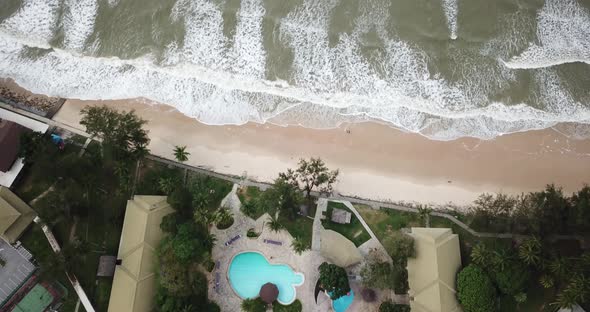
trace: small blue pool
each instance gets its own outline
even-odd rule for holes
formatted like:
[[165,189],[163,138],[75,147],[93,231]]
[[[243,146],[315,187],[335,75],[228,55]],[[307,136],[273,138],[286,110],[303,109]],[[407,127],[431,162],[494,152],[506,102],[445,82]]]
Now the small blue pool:
[[279,265],[270,264],[264,256],[257,252],[246,252],[236,255],[233,259],[230,265],[228,273],[231,286],[240,297],[249,299],[258,297],[260,289],[263,285],[270,282],[276,285],[279,291],[278,300],[281,304],[287,305],[293,302],[296,297],[296,291],[295,286],[299,286],[303,284],[304,280],[303,274],[294,272],[288,265],[279,264]]
[[335,300],[333,300],[332,305],[335,312],[343,312],[347,310],[352,303],[354,299],[354,293],[352,289],[351,289],[348,295],[344,296],[341,297]]

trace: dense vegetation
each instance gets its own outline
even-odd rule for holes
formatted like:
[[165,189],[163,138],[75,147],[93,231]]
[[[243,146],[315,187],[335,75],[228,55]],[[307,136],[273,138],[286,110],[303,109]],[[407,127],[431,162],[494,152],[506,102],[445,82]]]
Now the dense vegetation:
[[393,289],[396,294],[406,294],[409,288],[408,282],[407,259],[415,256],[414,241],[411,237],[400,232],[394,232],[381,242],[394,262],[390,263],[383,259],[378,257],[376,252],[370,252],[368,259],[361,271],[361,275],[363,283],[366,287],[372,287],[382,289]]
[[[25,158],[26,167],[15,191],[25,202],[30,202],[41,218],[52,230],[62,248],[61,254],[54,255],[48,244],[43,243],[46,239],[36,224],[21,239],[23,243],[35,256],[39,264],[41,277],[50,280],[56,280],[69,287],[64,272],[74,273],[86,291],[98,311],[106,311],[112,282],[108,279],[96,279],[96,272],[100,255],[117,253],[125,205],[132,188],[132,178],[136,164],[147,152],[148,137],[142,127],[145,122],[132,113],[121,113],[105,107],[94,107],[83,110],[83,124],[88,132],[104,140],[101,144],[93,142],[82,153],[79,145],[86,139],[76,136],[66,140],[65,148],[59,148],[49,137],[36,133],[27,134],[22,138],[20,154]],[[70,302],[66,302],[64,309],[72,309]]]
[[465,312],[491,312],[496,311],[496,305],[495,290],[491,280],[482,269],[474,265],[469,265],[460,271],[457,276],[457,297]]
[[330,297],[334,300],[346,295],[350,292],[350,288],[347,274],[344,268],[338,266],[334,264],[330,264],[324,261],[319,267],[319,280],[321,287],[327,291],[330,295]]
[[273,304],[273,308],[272,311],[275,312],[301,312],[302,310],[302,305],[301,303],[297,298],[294,302],[289,305]]
[[410,308],[408,305],[396,304],[391,301],[384,301],[379,307],[379,312],[410,312]]
[[576,234],[581,235],[590,234],[590,186],[586,186],[569,197],[563,194],[562,189],[553,185],[548,185],[545,190],[516,196],[501,194],[494,195],[488,194],[481,195],[469,212],[470,224],[476,231],[499,232],[507,232],[521,234],[534,235],[542,238],[556,234]]

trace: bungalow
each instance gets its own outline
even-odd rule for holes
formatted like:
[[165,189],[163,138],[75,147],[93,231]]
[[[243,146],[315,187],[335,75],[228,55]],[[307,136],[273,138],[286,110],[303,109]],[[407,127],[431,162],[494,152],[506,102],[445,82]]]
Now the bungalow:
[[412,312],[458,312],[462,310],[456,299],[455,281],[456,273],[461,267],[461,259],[458,235],[452,233],[451,228],[411,228],[409,235],[413,237],[417,257],[408,259],[407,263],[410,303]]

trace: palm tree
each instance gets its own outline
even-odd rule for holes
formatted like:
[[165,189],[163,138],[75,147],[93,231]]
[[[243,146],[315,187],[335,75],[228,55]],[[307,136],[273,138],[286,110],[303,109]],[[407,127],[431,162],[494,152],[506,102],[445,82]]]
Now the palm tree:
[[418,213],[419,219],[424,225],[424,226],[429,227],[429,223],[430,214],[432,211],[431,207],[419,205],[417,208],[418,209]]
[[159,187],[162,192],[167,195],[170,195],[175,188],[176,188],[178,184],[173,177],[161,177],[158,182]]
[[526,302],[527,298],[527,294],[523,292],[521,292],[514,295],[514,298],[517,303],[518,304],[522,304],[522,303]]
[[532,237],[534,238],[529,238],[523,241],[523,242],[519,247],[519,252],[518,250],[519,257],[525,264],[530,265],[537,267],[541,264],[541,243],[537,237]]
[[540,277],[539,281],[542,286],[547,289],[550,288],[552,288],[554,285],[554,278],[546,274],[545,274]]
[[210,224],[215,223],[216,219],[215,219],[217,214],[216,214],[210,212],[206,209],[196,209],[194,213],[194,221],[205,226],[209,226]]
[[481,242],[479,243],[473,247],[471,254],[471,259],[474,263],[480,265],[478,266],[486,267],[489,262],[490,258],[490,253],[486,246],[482,243]]
[[299,237],[295,237],[291,244],[291,246],[296,253],[300,255],[301,255],[301,253],[308,249],[308,245]]
[[190,154],[190,153],[186,151],[186,146],[175,146],[174,151],[174,155],[177,161],[182,162],[180,163],[187,161]]
[[565,291],[563,291],[557,295],[557,301],[551,304],[557,306],[560,308],[570,309],[574,306],[573,305],[577,303],[577,299],[576,299],[574,294],[570,292],[568,292],[564,290]]
[[569,269],[567,259],[562,257],[557,257],[550,261],[550,262],[548,267],[550,272],[554,274],[558,279],[564,277]]
[[203,240],[203,245],[207,250],[211,250],[215,244],[217,240],[216,236],[213,234],[207,234]]
[[496,250],[492,253],[492,263],[502,271],[506,268],[507,265],[509,265],[511,258],[510,253],[507,249],[503,248],[502,249]]
[[276,217],[271,217],[269,222],[267,224],[271,231],[278,232],[283,228],[283,226]]

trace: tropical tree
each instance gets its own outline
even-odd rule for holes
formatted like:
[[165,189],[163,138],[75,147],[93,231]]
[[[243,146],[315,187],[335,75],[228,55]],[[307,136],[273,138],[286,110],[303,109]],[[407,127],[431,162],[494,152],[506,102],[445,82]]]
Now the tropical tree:
[[327,290],[331,298],[334,300],[346,295],[350,292],[350,288],[347,274],[344,268],[338,266],[334,264],[330,264],[324,261],[319,267],[319,281],[322,287]]
[[556,304],[561,308],[572,308],[573,305],[577,303],[583,303],[590,298],[590,279],[580,274],[573,277],[569,282],[565,288],[558,294]]
[[169,195],[176,189],[179,184],[174,177],[170,176],[166,176],[168,177],[162,177],[158,180],[158,184],[160,189],[164,194]]
[[265,312],[266,310],[266,305],[264,301],[258,297],[259,298],[251,299],[247,299],[243,300],[241,305],[242,311],[247,312]]
[[257,204],[261,210],[270,214],[273,215],[278,211],[291,220],[295,219],[299,210],[300,204],[302,200],[302,197],[299,189],[283,178],[277,178],[272,186],[260,195]]
[[174,155],[177,161],[182,162],[180,163],[187,161],[190,154],[190,153],[186,151],[186,146],[175,146],[174,151]]
[[278,219],[277,217],[273,216],[271,216],[269,221],[267,224],[267,225],[271,231],[278,232],[282,229],[283,229],[283,225],[282,224]]
[[360,275],[362,279],[362,283],[367,287],[372,287],[380,289],[392,289],[394,285],[394,281],[395,277],[394,270],[391,264],[385,261],[370,256],[369,261],[365,264],[361,270]]
[[216,211],[217,216],[215,218],[217,227],[221,229],[225,229],[229,227],[230,227],[233,222],[233,215],[232,213],[229,209],[221,208]]
[[142,128],[147,122],[137,116],[133,110],[128,112],[120,112],[105,105],[103,106],[88,106],[81,110],[82,117],[80,124],[85,126],[87,133],[102,140],[102,145],[112,152],[113,159],[118,160],[137,160],[143,158],[149,151],[147,147],[150,141],[147,135],[147,131]]
[[413,238],[400,232],[395,232],[386,237],[383,241],[383,245],[393,260],[396,265],[406,266],[407,259],[415,256],[414,242]]
[[474,264],[470,264],[459,272],[457,276],[457,297],[459,302],[462,306],[464,311],[469,312],[491,312],[496,310],[496,304],[495,300],[496,296],[494,287],[491,280],[481,268]]
[[556,257],[549,261],[548,268],[550,272],[554,274],[554,276],[560,279],[566,276],[567,272],[571,269],[569,262],[566,258],[562,257]]
[[294,237],[293,242],[292,240],[291,246],[296,253],[300,255],[306,250],[310,248],[309,247],[301,238],[297,236],[298,237]]
[[549,276],[551,275],[544,274],[539,278],[539,282],[544,288],[548,289],[553,287],[555,282],[554,281],[553,277]]
[[519,247],[518,254],[520,259],[526,264],[531,266],[538,267],[541,265],[541,252],[542,252],[540,240],[536,237],[534,237],[525,239]]
[[430,215],[432,212],[433,211],[431,207],[419,205],[417,209],[418,209],[418,216],[420,221],[424,226],[428,226]]
[[296,170],[288,169],[286,173],[281,173],[279,177],[291,183],[298,188],[304,190],[309,205],[311,206],[312,202],[311,192],[315,190],[324,193],[331,193],[333,185],[337,180],[339,172],[338,170],[330,171],[324,162],[324,161],[319,158],[312,158],[310,160],[300,159]]
[[26,163],[32,162],[35,155],[39,153],[43,153],[43,133],[39,132],[25,132],[20,136],[19,147],[19,151],[18,156],[23,158]]
[[390,301],[383,301],[379,307],[379,312],[410,312],[410,310],[411,310],[409,305],[395,304],[394,302]]
[[509,249],[505,248],[498,248],[491,253],[491,261],[495,268],[494,270],[497,271],[504,271],[509,263],[513,262],[512,261],[511,251]]
[[490,252],[487,247],[484,243],[478,242],[473,248],[470,255],[472,262],[482,267],[486,267],[488,263],[489,265],[490,259]]

